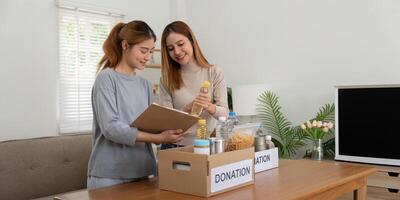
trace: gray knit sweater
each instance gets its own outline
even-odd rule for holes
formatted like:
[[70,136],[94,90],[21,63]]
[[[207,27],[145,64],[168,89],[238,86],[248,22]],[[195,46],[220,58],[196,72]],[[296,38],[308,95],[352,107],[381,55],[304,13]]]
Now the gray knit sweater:
[[142,142],[136,142],[137,129],[130,126],[131,122],[139,116],[149,105],[152,101],[152,87],[150,82],[136,75],[127,75],[119,73],[112,69],[108,68],[101,71],[98,75],[94,84],[92,92],[93,126],[93,131],[92,150],[88,165],[88,176],[124,179],[144,177],[156,173],[156,164],[151,144]]

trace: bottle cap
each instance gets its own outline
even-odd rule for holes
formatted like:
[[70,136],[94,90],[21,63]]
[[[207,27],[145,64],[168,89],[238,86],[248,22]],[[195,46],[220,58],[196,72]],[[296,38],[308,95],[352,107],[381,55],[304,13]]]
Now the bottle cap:
[[198,122],[199,125],[205,125],[206,124],[206,120],[204,119],[199,119]]
[[258,136],[264,135],[263,132],[263,131],[261,127],[261,126],[257,129],[256,134]]
[[272,139],[271,135],[266,135],[266,140],[272,140]]
[[220,116],[219,118],[218,116],[218,121],[226,121],[226,117],[224,116]]
[[210,145],[210,141],[209,140],[199,139],[194,139],[193,141],[193,145],[196,146],[201,147],[199,146],[203,147],[208,146]]
[[210,82],[208,81],[204,81],[202,85],[203,88],[208,88],[210,86]]

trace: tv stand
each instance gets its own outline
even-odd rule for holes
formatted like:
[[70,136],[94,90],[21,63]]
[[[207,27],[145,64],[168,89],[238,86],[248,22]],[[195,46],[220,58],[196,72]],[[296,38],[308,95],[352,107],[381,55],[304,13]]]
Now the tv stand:
[[[386,199],[392,199],[391,196],[395,199],[399,198],[400,194],[400,167],[383,165],[367,164],[343,161],[329,160],[325,160],[328,162],[332,162],[336,163],[353,165],[366,166],[370,166],[375,167],[378,171],[368,176],[367,180],[368,190],[368,194],[371,191],[376,195],[383,198],[383,195],[385,195]],[[373,195],[368,195],[371,196]]]

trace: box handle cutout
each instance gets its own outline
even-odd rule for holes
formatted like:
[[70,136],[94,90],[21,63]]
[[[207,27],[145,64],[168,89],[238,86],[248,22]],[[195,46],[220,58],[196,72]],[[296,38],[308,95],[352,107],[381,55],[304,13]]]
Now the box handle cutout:
[[173,161],[172,166],[172,167],[174,170],[189,171],[191,170],[191,166],[190,163],[186,162],[177,161]]

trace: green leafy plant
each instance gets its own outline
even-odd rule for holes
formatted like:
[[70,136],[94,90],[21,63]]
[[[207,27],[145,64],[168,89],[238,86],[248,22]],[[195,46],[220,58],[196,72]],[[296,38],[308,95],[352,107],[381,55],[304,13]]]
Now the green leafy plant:
[[335,108],[334,104],[327,104],[320,108],[318,114],[317,112],[317,116],[313,119],[311,120],[324,121],[329,121],[334,122],[335,120]]
[[[279,154],[281,158],[290,158],[294,156],[300,148],[305,147],[308,136],[300,126],[293,126],[291,122],[285,117],[281,111],[281,106],[279,106],[278,97],[271,91],[266,91],[259,96],[258,100],[261,104],[258,104],[257,109],[258,116],[267,129],[270,134],[273,135],[273,140],[277,145],[279,149]],[[311,119],[312,122],[314,120],[319,121],[334,121],[334,115],[335,111],[334,104],[327,104],[320,108],[315,118]],[[330,143],[325,146],[331,147],[331,142],[329,139]]]
[[333,137],[329,139],[323,143],[324,153],[324,155],[328,158],[334,158],[335,154],[335,138]]
[[228,107],[230,111],[233,111],[233,107],[232,94],[232,89],[231,87],[227,87],[227,91],[228,103]]
[[257,108],[258,115],[262,122],[268,130],[274,137],[274,141],[277,145],[279,149],[279,153],[280,157],[285,158],[289,158],[296,154],[296,151],[305,145],[305,137],[300,128],[298,127],[293,127],[291,122],[287,120],[281,111],[281,108],[278,104],[278,97],[271,91],[267,91],[262,93],[258,99],[260,103]]

